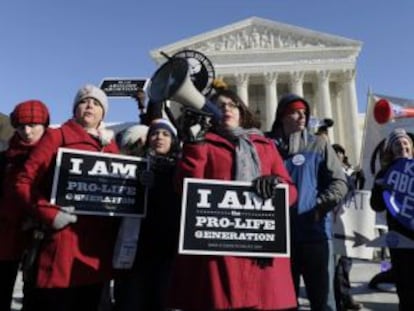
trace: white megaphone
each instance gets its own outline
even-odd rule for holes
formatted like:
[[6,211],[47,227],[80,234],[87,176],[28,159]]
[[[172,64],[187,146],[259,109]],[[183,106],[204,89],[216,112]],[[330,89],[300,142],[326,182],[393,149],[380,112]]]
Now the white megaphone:
[[195,109],[214,114],[213,118],[218,121],[221,117],[221,112],[218,107],[205,98],[196,88],[193,83],[190,76],[189,63],[185,58],[179,57],[171,57],[168,61],[161,66],[154,74],[150,80],[148,95],[152,102],[161,102],[167,100],[172,100]]
[[409,118],[414,117],[414,107],[402,107],[392,103],[385,99],[380,99],[375,103],[373,112],[374,114],[374,118],[378,124],[383,124],[393,120],[400,118]]

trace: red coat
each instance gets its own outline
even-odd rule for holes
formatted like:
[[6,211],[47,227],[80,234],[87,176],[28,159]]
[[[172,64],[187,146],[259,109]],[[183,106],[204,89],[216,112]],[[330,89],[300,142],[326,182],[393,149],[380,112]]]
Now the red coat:
[[[170,307],[187,310],[202,310],[248,308],[253,308],[257,310],[272,310],[296,307],[296,299],[291,274],[289,258],[279,258],[273,259],[273,266],[262,269],[251,259],[243,257],[221,256],[179,255],[175,263],[170,294]],[[185,177],[232,180],[234,168],[234,157],[235,147],[227,140],[213,133],[208,133],[204,144],[184,144],[183,157],[178,166],[180,182]],[[279,154],[270,140],[258,135],[249,136],[256,148],[261,161],[262,175],[272,174],[276,175],[289,184],[289,204],[295,203],[297,195],[296,190]]]
[[22,169],[22,165],[28,157],[31,151],[37,144],[29,145],[19,138],[19,134],[15,133],[9,143],[9,148],[4,153],[4,163],[0,164],[5,166],[2,180],[0,198],[0,238],[1,242],[0,251],[0,260],[20,260],[27,241],[28,232],[24,232],[22,228],[25,220],[27,220],[28,205],[19,204],[15,187],[17,176]]
[[[80,215],[76,223],[70,225],[59,231],[52,231],[45,242],[39,254],[39,263],[37,281],[37,286],[43,288],[63,288],[98,283],[110,279],[112,275],[112,258],[114,245],[117,234],[119,223],[118,218]],[[23,171],[18,177],[16,188],[25,202],[35,201],[33,208],[40,221],[47,225],[51,225],[58,211],[58,207],[49,203],[51,191],[54,165],[58,148],[62,147],[82,150],[118,153],[118,148],[113,141],[107,146],[103,147],[73,120],[69,120],[59,129],[52,129],[43,138],[24,165]],[[37,193],[31,193],[32,185],[40,185]]]

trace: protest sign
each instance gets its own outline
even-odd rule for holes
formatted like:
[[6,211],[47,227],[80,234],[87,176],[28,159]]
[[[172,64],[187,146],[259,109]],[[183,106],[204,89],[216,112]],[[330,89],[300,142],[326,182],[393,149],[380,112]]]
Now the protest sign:
[[105,92],[107,96],[112,97],[121,97],[119,98],[131,97],[135,98],[139,89],[145,89],[147,84],[148,79],[144,78],[104,78],[99,87]]
[[278,185],[273,199],[263,200],[253,192],[252,184],[248,182],[213,180],[186,178],[184,184],[180,230],[179,253],[186,254],[225,255],[240,256],[267,257],[288,257],[290,253],[288,197],[288,186],[284,184]]
[[384,176],[383,181],[383,185],[384,189],[383,194],[383,198],[386,206],[391,215],[401,224],[409,230],[414,230],[414,159],[400,158],[393,163]]
[[121,216],[144,217],[146,212],[147,193],[147,189],[139,183],[139,177],[141,172],[148,169],[148,161],[143,158],[98,152],[94,152],[64,148],[59,148],[57,156],[51,198],[51,203],[60,206],[75,206],[75,214],[84,214],[110,216]]
[[376,237],[375,228],[375,219],[376,213],[371,209],[370,202],[370,191],[356,190],[350,198],[345,202],[343,202],[336,215],[334,215],[334,225],[333,229],[334,243],[334,250],[336,254],[354,258],[367,259],[373,259],[373,249],[366,247],[366,243]]

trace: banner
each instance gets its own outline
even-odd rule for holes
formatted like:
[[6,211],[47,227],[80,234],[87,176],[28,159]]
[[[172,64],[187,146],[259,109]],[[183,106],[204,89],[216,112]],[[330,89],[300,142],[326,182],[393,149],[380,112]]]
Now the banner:
[[64,148],[59,148],[56,160],[51,198],[51,203],[61,206],[75,206],[75,214],[83,214],[109,216],[119,216],[144,217],[146,213],[147,189],[139,183],[139,177],[140,173],[148,169],[148,161],[143,158],[98,152],[94,152]]
[[375,226],[376,213],[370,208],[370,191],[363,191],[357,190],[349,200],[344,203],[336,215],[334,215],[334,225],[333,229],[334,243],[334,251],[336,254],[354,258],[367,259],[371,260],[373,257],[373,248],[367,248],[365,244],[376,237]]
[[251,183],[247,182],[199,179],[185,178],[184,185],[180,230],[179,253],[184,254],[223,255],[263,257],[290,257],[290,239],[288,197],[288,186],[284,184],[278,185],[275,198],[267,200],[263,200],[254,193]]

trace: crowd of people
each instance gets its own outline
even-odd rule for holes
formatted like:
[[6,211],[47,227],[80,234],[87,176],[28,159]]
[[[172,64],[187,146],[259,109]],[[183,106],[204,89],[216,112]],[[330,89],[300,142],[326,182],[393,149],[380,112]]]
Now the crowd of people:
[[[145,93],[141,90],[137,96],[141,122],[116,134],[105,126],[104,119],[110,109],[106,93],[94,85],[85,85],[75,93],[72,116],[58,128],[49,128],[50,118],[47,105],[39,100],[29,100],[18,104],[9,116],[14,132],[5,151],[0,153],[0,236],[3,242],[0,248],[0,310],[10,310],[13,288],[19,268],[23,270],[24,284],[23,310],[61,310],[65,311],[98,310],[158,310],[177,309],[186,311],[235,310],[298,310],[299,285],[302,277],[312,310],[357,310],[362,307],[350,295],[349,272],[352,260],[347,257],[334,258],[332,230],[334,214],[356,186],[351,177],[356,176],[347,160],[344,147],[329,142],[326,126],[315,134],[310,130],[311,106],[306,99],[295,94],[281,96],[271,130],[264,133],[256,116],[236,93],[222,84],[208,99],[220,112],[213,117],[207,113],[184,112],[179,123],[166,118],[161,103],[145,103]],[[264,201],[274,197],[279,183],[287,185],[290,228],[290,257],[261,257],[246,256],[178,254],[178,247],[184,178],[192,178],[250,182],[256,195]],[[78,150],[127,155],[149,159],[149,170],[139,174],[138,187],[148,187],[147,212],[144,218],[77,214],[75,206],[60,206],[50,202],[57,151],[62,147]],[[372,209],[379,211],[386,209],[382,193],[384,189],[383,177],[394,162],[401,158],[413,159],[413,139],[401,128],[390,133],[384,148],[381,171],[376,177],[371,200]],[[412,250],[392,249],[391,256],[401,310],[414,310],[412,282],[414,271],[411,264],[414,254]],[[132,225],[135,245],[128,265],[116,265],[115,249]],[[388,226],[412,240],[414,231],[403,226],[389,213]]]

